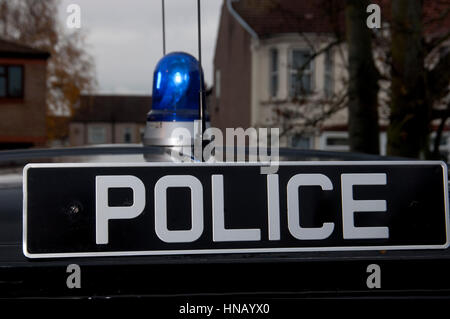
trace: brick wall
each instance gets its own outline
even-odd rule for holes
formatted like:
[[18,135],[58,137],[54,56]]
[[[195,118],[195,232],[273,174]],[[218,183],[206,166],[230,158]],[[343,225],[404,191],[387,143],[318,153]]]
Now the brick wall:
[[46,71],[47,64],[45,60],[34,60],[0,59],[0,65],[12,64],[17,65],[23,65],[24,69],[24,97],[21,99],[0,99],[0,143],[30,143],[34,145],[44,145],[46,141]]
[[116,123],[113,125],[112,123],[102,122],[85,123],[81,122],[72,122],[69,126],[69,142],[71,146],[80,146],[92,144],[93,143],[89,143],[89,128],[94,126],[99,127],[103,127],[105,131],[105,144],[116,143],[126,143],[125,139],[126,131],[128,130],[131,139],[129,143],[142,143],[141,134],[146,126],[138,123]]
[[[227,6],[223,4],[214,59],[214,75],[215,79],[213,95],[211,99],[210,111],[211,123],[213,127],[217,127],[223,130],[228,127],[232,128],[241,127],[245,128],[251,126],[251,66],[252,62],[251,47],[251,38],[247,31],[234,19],[228,11]],[[220,89],[218,86],[216,75],[216,70],[220,70]],[[220,91],[220,97],[216,97],[218,88]]]

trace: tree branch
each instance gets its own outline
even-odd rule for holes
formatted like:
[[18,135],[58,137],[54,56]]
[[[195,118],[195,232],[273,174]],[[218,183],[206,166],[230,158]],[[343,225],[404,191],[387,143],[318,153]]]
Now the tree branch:
[[448,94],[448,90],[450,82],[450,53],[448,53],[443,57],[441,58],[435,67],[431,70],[427,71],[428,88],[430,88],[431,100],[436,101]]
[[432,120],[438,119],[442,119],[448,117],[450,117],[450,105],[445,109],[433,109],[432,112]]
[[439,148],[442,136],[443,131],[445,127],[445,124],[450,114],[445,114],[441,119],[441,121],[438,128],[436,132],[436,136],[434,140],[433,155],[433,157],[437,159],[439,156],[440,152]]
[[445,42],[450,39],[450,29],[448,32],[440,37],[432,39],[431,41],[425,44],[425,49],[427,53],[429,53],[439,46]]

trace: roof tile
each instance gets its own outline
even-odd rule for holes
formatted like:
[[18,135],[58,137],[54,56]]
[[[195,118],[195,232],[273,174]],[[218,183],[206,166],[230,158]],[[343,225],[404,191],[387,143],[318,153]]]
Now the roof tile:
[[50,55],[47,51],[40,50],[11,41],[0,38],[0,57],[17,58],[29,58],[46,59],[50,57]]
[[80,101],[80,107],[76,110],[72,120],[74,122],[103,122],[140,123],[144,124],[146,121],[146,116],[150,109],[152,102],[151,96],[109,95],[82,95]]

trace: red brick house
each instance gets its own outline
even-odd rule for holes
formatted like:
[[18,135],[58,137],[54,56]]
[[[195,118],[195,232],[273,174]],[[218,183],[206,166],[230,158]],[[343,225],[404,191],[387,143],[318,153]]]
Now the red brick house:
[[[224,0],[222,8],[214,59],[214,82],[210,108],[211,125],[222,129],[240,127],[279,127],[282,134],[280,141],[281,146],[345,151],[349,149],[347,127],[348,113],[346,108],[340,109],[321,124],[304,129],[301,116],[279,116],[281,110],[285,112],[299,109],[298,101],[302,101],[303,113],[313,114],[320,111],[320,107],[330,99],[346,93],[347,65],[347,50],[345,42],[326,50],[336,39],[336,33],[345,34],[344,6],[345,0],[294,1],[290,0]],[[450,31],[450,19],[429,25],[425,32],[429,38]],[[375,0],[370,2],[382,4],[382,28],[376,32],[389,32],[389,9],[391,2],[387,0]],[[444,11],[434,0],[428,0],[425,9],[425,17],[440,17]],[[383,130],[380,135],[380,152],[384,155],[387,138]],[[380,111],[380,126],[385,129],[388,120],[386,115]],[[444,132],[445,148],[450,151],[450,132]],[[441,44],[441,52],[448,51],[450,47],[450,39]],[[387,87],[380,92],[379,101],[386,101]],[[299,66],[307,65],[300,73]],[[325,53],[318,55],[314,54],[321,51]]]
[[16,43],[0,39],[0,149],[5,149],[22,148],[45,145],[46,141],[46,113],[47,109],[46,100],[46,83],[47,61],[50,56],[49,53]]
[[[304,41],[312,39],[316,47],[326,46],[333,38],[336,22],[325,19],[321,7],[314,1],[264,0],[257,1],[249,0],[224,0],[222,8],[214,60],[214,90],[210,109],[212,125],[222,129],[229,127],[267,126],[272,123],[268,104],[289,104],[295,83],[290,83],[294,73],[291,66],[306,56],[309,44]],[[322,76],[325,72],[325,62],[322,58],[311,70],[308,82],[312,90],[325,90],[325,81]],[[337,1],[327,1],[327,3],[334,3]],[[303,32],[306,38],[298,33]],[[342,25],[339,20],[338,29]],[[330,71],[328,77],[333,75]]]

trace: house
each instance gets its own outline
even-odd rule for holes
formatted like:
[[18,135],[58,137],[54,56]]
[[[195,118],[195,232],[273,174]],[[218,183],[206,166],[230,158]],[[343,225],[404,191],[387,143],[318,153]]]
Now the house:
[[46,85],[47,61],[50,56],[48,52],[41,51],[27,46],[0,39],[0,149],[5,149],[24,148],[36,146],[43,146],[46,142],[46,114],[47,110],[46,99],[47,90]]
[[[347,52],[345,43],[333,44],[336,40],[336,32],[345,33],[344,1],[335,0],[319,1],[261,0],[224,0],[221,15],[214,59],[214,91],[211,98],[210,113],[212,125],[222,129],[240,127],[280,127],[280,145],[292,147],[344,151],[349,149],[347,127],[348,117],[345,105],[317,125],[307,125],[315,122],[332,103],[337,104],[346,93],[347,64]],[[380,145],[381,153],[385,154],[387,140],[385,130],[388,121],[386,112],[380,107]],[[386,90],[380,90],[380,101],[386,100]],[[384,32],[390,28],[384,28],[377,32]]]
[[69,125],[69,145],[74,146],[119,143],[141,143],[142,137],[146,123],[146,118],[151,106],[151,96],[108,95],[81,95],[80,102]]

